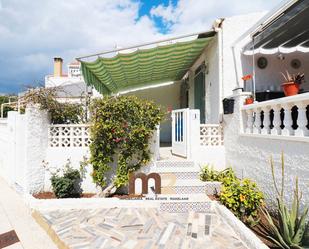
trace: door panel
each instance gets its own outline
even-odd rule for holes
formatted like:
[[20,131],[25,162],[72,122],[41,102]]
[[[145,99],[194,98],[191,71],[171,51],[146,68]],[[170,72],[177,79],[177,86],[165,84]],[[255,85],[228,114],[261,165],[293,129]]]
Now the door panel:
[[200,71],[195,77],[194,80],[194,108],[200,110],[200,117],[201,123],[205,123],[205,80],[204,73]]

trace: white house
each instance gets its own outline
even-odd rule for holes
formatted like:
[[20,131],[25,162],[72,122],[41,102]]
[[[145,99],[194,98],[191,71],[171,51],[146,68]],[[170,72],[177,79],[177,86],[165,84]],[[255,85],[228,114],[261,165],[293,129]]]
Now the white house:
[[[299,95],[285,98],[281,87],[283,80],[280,72],[288,71],[292,73],[303,72],[306,76],[309,71],[308,55],[309,39],[309,25],[307,21],[309,14],[309,1],[295,0],[285,2],[267,14],[262,13],[250,14],[217,20],[209,31],[191,36],[184,43],[183,37],[175,38],[166,45],[166,41],[157,43],[150,48],[148,44],[136,47],[134,52],[120,50],[107,52],[115,53],[114,57],[105,59],[103,53],[77,58],[81,62],[83,74],[88,85],[92,85],[103,94],[115,94],[132,88],[145,87],[152,94],[151,99],[164,98],[173,101],[172,124],[171,129],[173,154],[201,163],[213,163],[217,168],[232,165],[241,176],[248,176],[256,180],[270,197],[273,189],[269,187],[272,183],[269,159],[272,154],[277,164],[282,150],[286,157],[287,187],[291,191],[294,177],[298,175],[301,179],[304,195],[304,202],[309,200],[308,181],[309,172],[307,168],[309,164],[309,128],[308,124],[309,84],[304,82]],[[157,96],[147,87],[170,80],[179,86],[172,95],[162,87],[157,89]],[[222,99],[231,98],[235,101],[234,113],[223,116]],[[246,96],[254,96],[256,103],[244,106]],[[252,75],[252,80],[245,82],[241,79],[248,74]],[[149,94],[134,93],[148,98]],[[169,54],[162,57],[164,49]],[[198,48],[197,43],[202,44],[203,49]],[[94,61],[97,56],[101,57]]]
[[[76,64],[69,66],[69,76],[62,77],[62,60],[56,57],[54,76],[46,76],[46,87],[60,86],[72,89],[71,84],[79,84],[84,79],[88,86],[93,86],[100,94],[132,94],[144,98],[151,99],[167,108],[171,113],[160,127],[160,143],[171,147],[161,148],[161,159],[155,161],[149,170],[158,172],[162,174],[173,173],[177,179],[173,191],[181,193],[205,192],[206,187],[198,179],[199,166],[208,163],[218,168],[233,166],[240,176],[248,176],[258,182],[268,197],[272,196],[271,177],[269,158],[273,154],[278,170],[279,156],[284,150],[286,161],[287,189],[291,190],[294,177],[299,176],[304,196],[303,201],[309,201],[309,194],[307,186],[309,158],[308,106],[309,102],[308,83],[303,84],[301,94],[284,98],[280,86],[282,80],[279,72],[284,71],[309,73],[308,44],[308,25],[307,20],[309,8],[308,1],[294,0],[285,3],[269,13],[255,13],[216,20],[210,30],[204,32],[118,50],[109,51],[104,54],[96,54],[77,58],[81,66],[83,77],[78,73]],[[45,116],[30,109],[25,115],[12,113],[7,120],[0,120],[0,145],[10,152],[13,158],[0,155],[0,171],[2,175],[13,175],[11,181],[23,186],[31,193],[48,187],[48,182],[44,182],[40,162],[45,159],[56,165],[63,165],[69,156],[76,165],[88,151],[89,138],[87,125],[49,125]],[[233,113],[224,114],[222,101],[227,98],[235,100]],[[18,165],[24,165],[24,177],[15,177],[11,169],[17,170]],[[253,94],[258,102],[244,106],[245,98]],[[253,75],[253,79],[244,83],[242,77],[248,74]],[[32,126],[33,120],[42,120],[40,127]],[[39,151],[34,161],[25,154],[33,155]],[[89,191],[93,189],[89,180],[86,187]],[[11,141],[11,137],[18,137],[18,142]],[[15,157],[19,150],[24,156]],[[5,135],[8,131],[12,136]],[[34,140],[29,139],[34,134]]]

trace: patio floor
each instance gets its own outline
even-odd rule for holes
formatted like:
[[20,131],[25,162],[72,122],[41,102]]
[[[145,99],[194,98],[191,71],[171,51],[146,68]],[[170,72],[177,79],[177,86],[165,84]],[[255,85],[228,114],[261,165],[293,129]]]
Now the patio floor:
[[236,236],[232,229],[215,213],[172,213],[162,212],[155,208],[103,208],[95,210],[48,211],[41,213],[41,224],[48,232],[52,231],[54,238],[62,243],[61,248],[82,249],[117,248],[137,249],[142,248],[149,249],[156,248],[165,249],[169,248],[173,249],[178,248],[194,248],[199,249],[203,248],[212,249],[245,249],[247,248]]

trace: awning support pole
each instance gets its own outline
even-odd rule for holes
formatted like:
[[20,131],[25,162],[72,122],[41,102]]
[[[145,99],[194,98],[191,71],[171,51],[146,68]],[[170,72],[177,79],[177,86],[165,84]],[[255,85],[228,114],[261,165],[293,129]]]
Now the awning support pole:
[[98,56],[111,53],[117,52],[129,49],[137,48],[141,47],[158,43],[165,42],[169,41],[176,40],[192,36],[194,36],[206,33],[215,33],[215,31],[213,30],[203,32],[199,32],[185,35],[174,37],[172,38],[159,40],[154,42],[150,42],[138,45],[131,46],[123,48],[116,49],[98,53],[92,54],[85,56],[77,57],[76,59],[77,61],[81,61],[81,59]]
[[252,60],[253,70],[253,75],[252,79],[253,87],[252,85],[253,96],[254,102],[256,99],[256,78],[255,63],[255,41],[253,36],[252,40],[253,38],[253,54],[252,58],[253,62]]

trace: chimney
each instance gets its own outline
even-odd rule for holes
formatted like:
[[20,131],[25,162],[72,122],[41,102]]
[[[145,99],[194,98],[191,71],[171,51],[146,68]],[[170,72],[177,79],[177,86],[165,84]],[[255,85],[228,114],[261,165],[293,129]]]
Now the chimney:
[[54,77],[61,77],[62,75],[62,69],[63,59],[60,57],[55,57],[54,60]]

